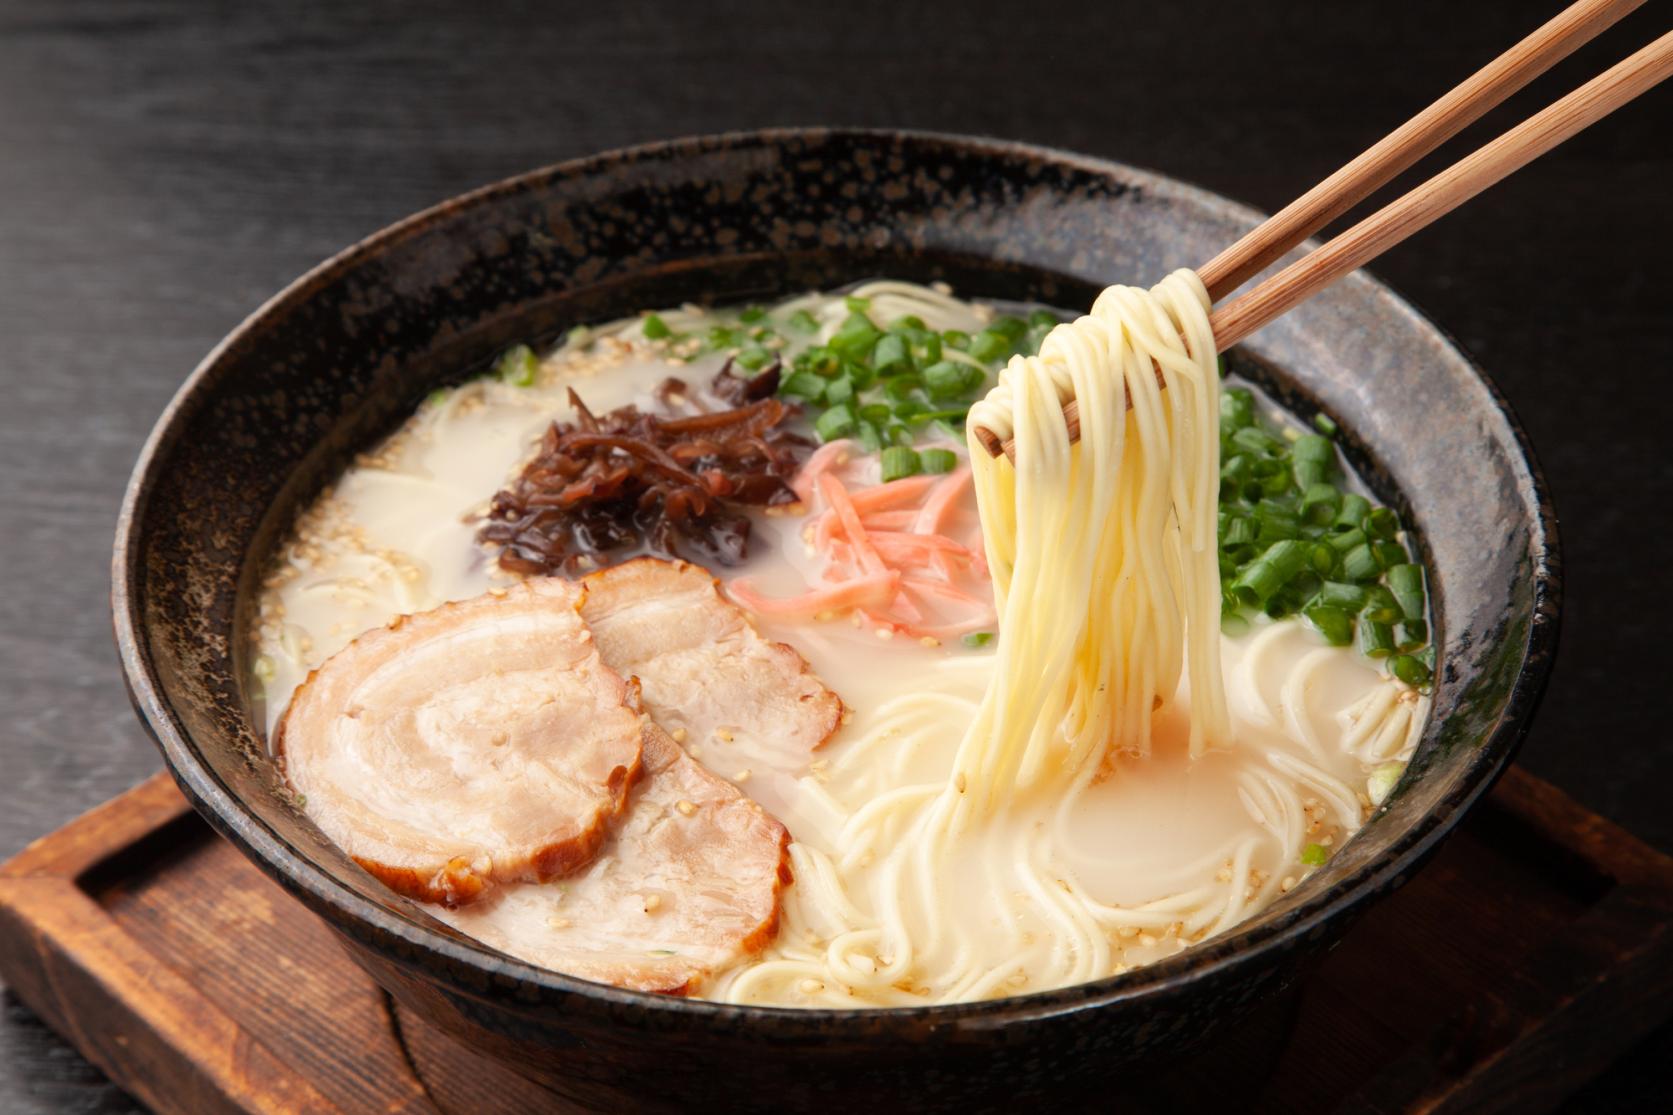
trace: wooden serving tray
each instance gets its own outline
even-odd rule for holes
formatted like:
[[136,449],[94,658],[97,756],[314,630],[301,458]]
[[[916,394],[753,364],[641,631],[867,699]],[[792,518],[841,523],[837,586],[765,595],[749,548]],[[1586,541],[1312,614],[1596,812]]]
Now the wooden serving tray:
[[[1353,1111],[1548,1110],[1673,1012],[1673,862],[1530,775],[1513,770],[1424,872],[1369,914],[1292,995],[1273,1003],[1213,1052],[1110,1083],[1125,1110]],[[122,1088],[160,1112],[524,1113],[575,1109],[403,1012],[341,951],[329,930],[208,829],[161,773],[38,842],[0,868],[0,975],[32,1008]]]

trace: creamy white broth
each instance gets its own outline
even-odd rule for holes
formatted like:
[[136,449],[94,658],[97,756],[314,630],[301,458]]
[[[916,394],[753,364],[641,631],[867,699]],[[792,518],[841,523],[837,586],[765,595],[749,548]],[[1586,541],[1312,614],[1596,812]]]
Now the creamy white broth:
[[[1189,759],[1178,699],[1159,714],[1152,755],[1120,759],[1064,813],[1055,799],[1013,802],[1008,822],[962,848],[940,885],[947,916],[972,924],[993,923],[994,963],[1008,960],[1019,924],[1049,970],[1050,926],[1037,898],[1019,894],[1007,910],[981,907],[986,888],[964,883],[984,875],[1036,830],[1054,833],[1056,862],[1100,902],[1135,907],[1195,888],[1214,887],[1236,848],[1257,847],[1259,889],[1236,921],[1283,895],[1307,872],[1294,861],[1295,837],[1243,789],[1251,778],[1274,777],[1302,785],[1300,762],[1353,789],[1345,802],[1306,788],[1305,840],[1331,846],[1345,840],[1368,813],[1367,777],[1408,757],[1423,703],[1350,647],[1329,647],[1298,620],[1259,621],[1247,635],[1219,640],[1236,746]],[[570,388],[596,413],[629,404],[655,410],[654,388],[671,374],[697,389],[721,368],[720,355],[684,360],[636,337],[631,326],[606,333],[585,352],[570,346],[545,361],[537,384],[522,388],[483,378],[434,396],[387,442],[357,460],[302,518],[266,582],[254,648],[263,719],[270,731],[306,674],[357,636],[394,618],[514,582],[475,541],[488,501],[520,468],[551,421],[571,418]],[[799,762],[716,740],[688,741],[686,750],[718,776],[732,780],[788,826],[797,845],[829,856],[848,812],[893,789],[945,779],[964,728],[992,676],[992,650],[887,637],[844,616],[819,623],[758,617],[757,629],[794,647],[852,712],[829,744]],[[920,988],[885,1000],[859,999],[822,981],[742,979],[748,969],[818,950],[838,927],[819,924],[790,887],[779,939],[761,956],[717,977],[705,995],[792,1005],[888,1005],[925,994]],[[724,579],[743,571],[768,595],[789,595],[805,586],[820,561],[802,541],[802,515],[757,515],[747,569],[714,571]],[[878,739],[893,699],[918,692],[942,695],[946,716],[909,754],[888,752]],[[1116,936],[1097,976],[1172,954],[1202,936],[1136,924]],[[1416,709],[1408,730],[1367,751],[1353,715],[1382,686]],[[506,938],[541,932],[539,902],[506,903]],[[1025,954],[1015,975],[991,994],[1037,989]],[[936,328],[972,328],[987,311],[973,306],[970,318],[930,321]],[[961,513],[974,522],[974,500]]]

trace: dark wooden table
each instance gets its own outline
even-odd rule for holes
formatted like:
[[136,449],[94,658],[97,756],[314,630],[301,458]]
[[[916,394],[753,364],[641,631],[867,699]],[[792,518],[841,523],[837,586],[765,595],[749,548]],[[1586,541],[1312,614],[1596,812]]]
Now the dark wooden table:
[[[1348,0],[1256,6],[1209,2],[945,4],[824,4],[197,4],[159,0],[0,0],[0,756],[0,857],[138,780],[159,764],[126,704],[110,643],[105,599],[109,540],[126,470],[176,385],[216,339],[278,287],[330,252],[417,208],[510,173],[603,148],[680,134],[793,123],[846,123],[987,133],[1054,144],[1160,169],[1271,210],[1562,6],[1559,0]],[[1482,359],[1527,424],[1559,503],[1568,580],[1563,655],[1523,761],[1591,806],[1664,848],[1673,847],[1673,747],[1660,706],[1669,690],[1667,554],[1673,499],[1673,279],[1673,88],[1660,89],[1389,255],[1378,267]],[[135,1108],[8,995],[0,1028],[0,1112],[122,1112]],[[1575,1111],[1643,1111],[1672,1084],[1673,1033],[1663,1032],[1580,1095]],[[1542,104],[1667,28],[1667,4],[1653,3],[1537,84],[1517,105]],[[1467,135],[1481,140],[1518,116],[1501,110]]]

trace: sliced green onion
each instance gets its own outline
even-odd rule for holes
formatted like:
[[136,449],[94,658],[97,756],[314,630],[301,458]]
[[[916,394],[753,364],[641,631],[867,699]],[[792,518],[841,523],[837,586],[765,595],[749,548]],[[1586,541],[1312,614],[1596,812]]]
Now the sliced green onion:
[[1344,554],[1342,562],[1342,578],[1352,582],[1365,583],[1377,580],[1381,575],[1382,571],[1375,558],[1369,545],[1363,543]]
[[1392,625],[1401,619],[1401,608],[1388,588],[1380,584],[1374,584],[1367,589],[1366,600],[1363,610],[1364,614],[1373,620]]
[[861,406],[857,414],[862,420],[876,424],[887,422],[892,415],[892,410],[887,404],[879,403],[871,403]]
[[798,372],[804,371],[826,377],[836,376],[843,366],[840,356],[823,346],[816,346],[805,350],[797,355],[793,362],[793,368]]
[[917,375],[899,375],[884,381],[884,392],[887,397],[900,401],[910,400],[922,382]]
[[[939,421],[944,427],[948,421],[956,421],[961,422],[967,417],[968,411],[962,408],[952,408],[948,409],[921,410],[911,416],[910,420],[916,423],[923,423],[927,422],[933,425]],[[953,436],[958,436],[957,431],[948,426],[948,431]]]
[[1301,500],[1300,509],[1303,518],[1311,524],[1322,526],[1332,522],[1340,509],[1343,497],[1342,492],[1332,484],[1320,481],[1306,486]]
[[1013,344],[1022,338],[1027,331],[1029,325],[1023,319],[1009,315],[1003,315],[993,320],[987,327],[987,331],[999,334],[1004,337]]
[[931,474],[942,474],[950,472],[957,467],[958,461],[957,454],[951,450],[943,448],[929,448],[921,451],[919,455],[923,473]]
[[750,305],[740,312],[739,317],[740,321],[747,324],[752,324],[762,321],[767,315],[766,309],[758,305]]
[[1429,640],[1428,624],[1423,620],[1406,620],[1397,625],[1397,649],[1403,653],[1413,653],[1423,649]]
[[875,345],[880,334],[869,318],[862,313],[854,312],[845,320],[828,342],[830,348],[846,358],[858,360],[869,354]]
[[1231,638],[1237,638],[1247,634],[1251,626],[1249,620],[1240,613],[1234,612],[1230,613],[1223,613],[1220,626],[1222,633]]
[[859,421],[856,425],[852,436],[866,453],[878,453],[884,446],[879,428],[876,424],[865,421]]
[[1311,548],[1307,543],[1296,540],[1286,540],[1274,543],[1259,557],[1243,569],[1230,587],[1247,604],[1262,605],[1303,569],[1308,562]]
[[654,313],[646,314],[642,321],[642,331],[645,338],[652,340],[664,339],[670,337],[673,332],[660,316]]
[[743,348],[735,358],[737,364],[751,371],[759,370],[772,360],[772,354],[768,350],[758,345],[753,344]]
[[1380,765],[1373,770],[1367,780],[1367,794],[1373,805],[1381,805],[1393,791],[1405,769],[1405,764],[1400,762],[1388,762]]
[[854,314],[863,314],[870,309],[871,303],[870,299],[856,296],[846,296],[844,301],[846,308]]
[[1379,507],[1370,511],[1366,518],[1365,527],[1368,534],[1383,539],[1392,539],[1400,532],[1398,516],[1390,508]]
[[1425,614],[1426,596],[1423,569],[1419,565],[1407,563],[1389,566],[1387,582],[1389,589],[1399,604],[1404,618],[1408,621],[1422,621]]
[[1253,425],[1255,418],[1254,402],[1252,393],[1242,389],[1229,389],[1222,393],[1220,403],[1221,422],[1223,431],[1230,427],[1233,431]]
[[1305,846],[1300,855],[1299,860],[1301,864],[1314,867],[1325,864],[1329,857],[1329,850],[1319,843],[1310,843]]
[[523,387],[531,386],[534,382],[539,368],[539,362],[530,348],[526,345],[519,344],[506,351],[498,360],[495,367],[495,372],[500,381],[512,386]]
[[1313,420],[1313,425],[1318,432],[1324,436],[1334,438],[1339,431],[1338,425],[1334,420],[1324,413],[1318,413]]
[[1394,651],[1394,642],[1392,628],[1386,623],[1379,622],[1362,613],[1357,624],[1357,633],[1360,652],[1368,657],[1377,658],[1386,657]]
[[1007,355],[1013,347],[1011,339],[1002,334],[986,328],[971,338],[968,347],[968,353],[975,359],[984,363],[991,363]]
[[822,442],[828,442],[856,433],[858,425],[853,411],[848,404],[839,404],[824,411],[814,422],[815,432]]
[[797,371],[783,381],[779,389],[781,394],[798,396],[811,402],[819,402],[824,396],[828,381],[811,371]]
[[1338,607],[1320,603],[1303,608],[1303,616],[1328,643],[1335,646],[1347,646],[1354,640],[1354,620],[1350,613]]
[[1361,585],[1326,580],[1320,587],[1317,594],[1318,603],[1340,609],[1351,614],[1356,614],[1363,608],[1366,598],[1366,591]]
[[1427,685],[1432,677],[1429,668],[1415,656],[1408,654],[1398,654],[1390,660],[1390,670],[1396,678],[1415,688]]
[[1325,541],[1340,553],[1347,553],[1366,543],[1366,537],[1363,531],[1356,528],[1344,532],[1325,535]]
[[894,333],[922,331],[927,328],[922,318],[908,313],[896,319],[888,325],[888,331]]
[[1237,430],[1232,436],[1232,443],[1248,451],[1270,456],[1284,449],[1284,443],[1257,426],[1250,425]]
[[842,375],[825,383],[824,399],[828,404],[847,403],[854,397],[855,391],[852,379],[848,376]]
[[943,361],[925,368],[922,374],[925,387],[932,399],[947,399],[967,394],[979,388],[986,378],[980,369],[961,362]]
[[1228,519],[1222,532],[1221,545],[1225,547],[1248,545],[1254,543],[1257,537],[1258,527],[1254,520],[1247,517],[1239,516]]
[[790,328],[798,332],[807,333],[816,333],[819,328],[819,321],[806,309],[798,309],[791,314],[787,323]]
[[958,330],[946,330],[939,335],[945,346],[961,351],[968,349],[971,343],[971,336],[966,332]]
[[960,639],[964,646],[974,649],[989,645],[995,639],[995,632],[970,632]]
[[1271,499],[1262,499],[1255,507],[1254,517],[1258,528],[1257,542],[1264,545],[1298,537],[1299,521],[1294,511],[1288,507]]
[[1291,456],[1297,485],[1304,489],[1327,482],[1335,470],[1335,450],[1331,442],[1325,437],[1314,433],[1299,436],[1291,447]]
[[1036,328],[1043,327],[1050,328],[1060,324],[1060,320],[1056,314],[1046,310],[1037,310],[1030,313],[1027,320],[1028,326]]
[[881,376],[886,376],[915,371],[907,340],[897,334],[889,333],[880,337],[872,353],[872,367]]
[[881,451],[881,480],[886,483],[894,480],[917,475],[921,470],[921,463],[918,453],[909,447],[900,445],[890,445]]
[[1363,527],[1365,518],[1370,509],[1369,501],[1364,497],[1356,493],[1344,493],[1342,504],[1333,525],[1342,530],[1359,529]]
[[1407,563],[1409,559],[1404,547],[1397,542],[1378,539],[1372,543],[1373,555],[1381,568],[1386,570],[1397,565]]

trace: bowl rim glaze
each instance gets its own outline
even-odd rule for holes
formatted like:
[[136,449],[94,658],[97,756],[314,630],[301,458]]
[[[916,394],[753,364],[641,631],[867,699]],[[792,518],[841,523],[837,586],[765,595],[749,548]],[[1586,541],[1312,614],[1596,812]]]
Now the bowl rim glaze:
[[353,891],[258,818],[213,772],[170,709],[142,630],[139,526],[161,469],[181,434],[182,417],[222,359],[272,315],[300,302],[367,259],[468,209],[560,180],[583,178],[633,161],[680,157],[721,144],[769,146],[787,141],[843,137],[938,144],[979,156],[1022,156],[1107,177],[1140,179],[1151,187],[1257,223],[1263,214],[1201,187],[1144,168],[1025,142],[920,130],[817,127],[728,132],[634,145],[552,164],[457,195],[385,227],[313,267],[257,308],[208,353],[169,401],[141,450],[122,500],[113,555],[111,599],[116,640],[130,699],[183,792],[206,819],[269,875],[340,928],[354,925],[386,954],[399,945],[403,966],[432,970],[461,966],[479,974],[469,992],[485,999],[513,998],[525,1004],[580,996],[631,1014],[744,1025],[769,1022],[776,1035],[815,1035],[849,1023],[880,1035],[893,1030],[921,1032],[923,1025],[987,1029],[1175,993],[1233,968],[1256,963],[1334,918],[1345,917],[1400,881],[1434,849],[1507,766],[1524,736],[1545,688],[1558,643],[1562,574],[1554,509],[1547,484],[1523,427],[1499,388],[1463,346],[1408,299],[1362,270],[1344,281],[1367,282],[1448,343],[1484,388],[1509,430],[1538,515],[1529,526],[1534,562],[1532,611],[1545,622],[1532,622],[1507,702],[1464,777],[1372,862],[1297,903],[1269,924],[1231,931],[1177,956],[1115,977],[993,1000],[949,1005],[845,1009],[745,1006],[626,990],[563,975],[431,929]]

